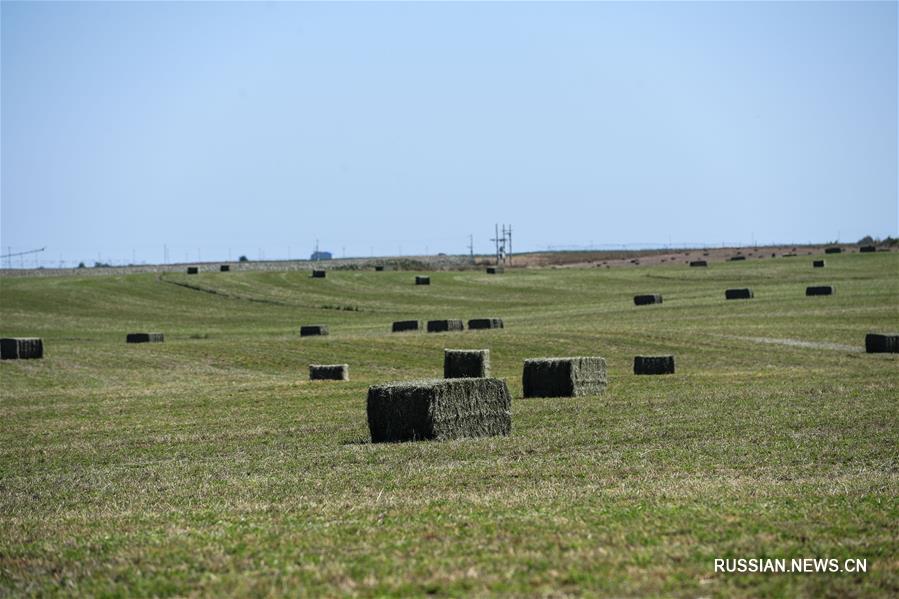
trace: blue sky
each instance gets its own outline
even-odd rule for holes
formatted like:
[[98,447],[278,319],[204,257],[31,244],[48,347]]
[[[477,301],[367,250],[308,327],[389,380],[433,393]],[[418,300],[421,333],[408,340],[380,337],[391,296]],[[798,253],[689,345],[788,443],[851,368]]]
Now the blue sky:
[[16,251],[45,246],[47,265],[63,260],[162,261],[164,244],[176,260],[307,256],[315,239],[337,255],[463,253],[472,233],[477,251],[488,252],[495,222],[513,224],[515,249],[616,244],[818,242],[897,234],[897,3],[2,3],[2,160],[0,246]]

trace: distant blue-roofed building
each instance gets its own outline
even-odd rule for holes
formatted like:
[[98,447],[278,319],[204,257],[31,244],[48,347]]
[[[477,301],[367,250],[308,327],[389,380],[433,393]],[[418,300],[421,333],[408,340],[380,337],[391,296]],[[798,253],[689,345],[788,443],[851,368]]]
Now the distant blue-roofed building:
[[331,260],[332,258],[332,253],[325,251],[316,251],[312,253],[311,258],[312,261]]

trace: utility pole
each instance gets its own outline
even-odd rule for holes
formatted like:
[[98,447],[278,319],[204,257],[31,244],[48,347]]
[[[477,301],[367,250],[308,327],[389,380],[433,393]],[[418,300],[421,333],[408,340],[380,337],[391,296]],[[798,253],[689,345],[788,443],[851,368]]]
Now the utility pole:
[[495,223],[495,236],[491,240],[495,242],[495,263],[499,266],[501,259],[500,239],[499,234],[499,225]]
[[511,238],[512,230],[511,226],[502,225],[501,236],[500,233],[500,227],[497,223],[495,226],[495,237],[491,240],[495,242],[496,256],[496,265],[507,262],[511,265]]
[[468,247],[470,254],[470,260],[471,264],[475,264],[473,249],[473,236],[471,233],[469,236],[469,243]]

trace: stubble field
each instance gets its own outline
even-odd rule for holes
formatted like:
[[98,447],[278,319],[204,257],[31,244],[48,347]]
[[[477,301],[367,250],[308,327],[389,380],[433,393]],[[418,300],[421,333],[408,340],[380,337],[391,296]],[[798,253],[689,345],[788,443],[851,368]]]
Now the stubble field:
[[[864,354],[865,332],[899,330],[899,253],[827,255],[827,268],[811,269],[811,256],[716,264],[704,269],[670,264],[626,269],[521,269],[498,275],[470,272],[431,272],[431,286],[414,286],[412,272],[334,271],[319,280],[300,272],[249,272],[81,277],[5,278],[0,281],[0,334],[44,337],[45,359],[0,362],[0,595],[56,594],[171,595],[729,595],[895,596],[899,591],[899,365],[896,354]],[[441,376],[444,348],[490,348],[493,375],[507,379],[513,397],[512,436],[433,443],[370,444],[364,404],[369,384]],[[600,355],[609,363],[610,388],[601,396],[564,399],[521,399],[521,368],[526,357]],[[713,572],[714,558],[867,558],[865,574],[725,574]],[[390,334],[393,320],[503,317],[505,330]],[[675,353],[678,373],[667,376],[633,376],[634,355]],[[309,363],[349,363],[350,382],[307,381]],[[125,334],[136,331],[163,331],[164,344],[125,345]],[[300,324],[329,324],[329,337],[299,338]],[[725,302],[724,289],[751,286],[755,299]],[[631,298],[637,293],[662,293],[664,304],[636,307]],[[805,297],[806,285],[834,284],[833,297]]]

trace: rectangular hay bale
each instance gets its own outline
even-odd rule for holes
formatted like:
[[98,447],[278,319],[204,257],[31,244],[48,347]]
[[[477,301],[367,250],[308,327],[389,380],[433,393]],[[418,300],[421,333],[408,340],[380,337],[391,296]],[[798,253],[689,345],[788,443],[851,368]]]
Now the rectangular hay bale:
[[703,260],[695,260],[689,262],[689,266],[692,267],[706,267],[708,266],[707,261]]
[[415,285],[430,285],[430,277],[428,276],[416,276],[415,279]]
[[511,398],[505,381],[493,378],[456,378],[404,382],[371,386],[367,398],[367,416],[372,443],[424,440],[446,440],[473,437],[508,435],[511,431]]
[[155,333],[130,333],[126,335],[126,343],[159,343],[164,342],[164,333],[153,332]]
[[43,347],[42,338],[2,338],[0,341],[0,359],[39,359],[43,357]]
[[810,286],[806,288],[806,296],[827,296],[832,295],[836,292],[833,286]]
[[489,274],[503,274],[504,272],[504,267],[502,266],[491,266],[486,268],[486,273]]
[[462,320],[454,319],[450,319],[446,320],[431,320],[427,321],[427,332],[441,332],[464,331],[464,325]]
[[812,264],[814,269],[815,268],[824,268],[825,266],[825,260],[821,259],[823,260],[814,260]]
[[899,334],[894,333],[890,334],[872,333],[868,333],[865,338],[865,347],[867,353],[899,353]]
[[349,381],[348,368],[348,364],[319,365],[315,364],[309,364],[309,380],[336,380]]
[[230,265],[220,265],[220,272],[230,272]]
[[635,356],[633,369],[635,375],[650,375],[673,374],[675,371],[675,360],[673,355],[667,355],[665,356]]
[[489,349],[474,350],[452,349],[444,349],[444,378],[481,378],[490,376],[490,354]]
[[876,252],[876,246],[870,245],[866,246],[861,246],[858,250],[862,253],[872,253]]
[[727,300],[742,299],[752,299],[754,295],[752,290],[748,288],[736,288],[732,289],[727,289],[725,292],[725,296]]
[[732,256],[728,259],[731,261],[742,261],[746,260],[746,256],[740,255],[734,255],[736,256]]
[[327,325],[320,325],[302,325],[300,331],[300,336],[322,336],[329,335],[329,329]]
[[843,252],[841,251],[843,251],[841,247],[827,247],[829,248],[825,248],[825,254],[838,254]]
[[562,358],[542,358],[525,360],[522,380],[524,397],[571,397],[600,394],[606,389],[608,382],[606,360],[601,357],[564,357]]
[[187,274],[191,275],[198,274],[198,267],[188,267],[187,270]]
[[392,323],[392,332],[418,331],[420,327],[420,322],[417,320],[406,320],[402,321],[396,321]]
[[322,269],[313,269],[311,275],[312,278],[326,278],[326,271]]
[[477,318],[477,319],[468,319],[468,327],[470,330],[487,329],[500,329],[504,328],[504,324],[502,318]]
[[634,304],[638,306],[642,305],[659,304],[663,302],[662,294],[644,294],[642,295],[635,295],[633,299],[634,300]]

